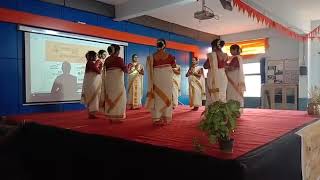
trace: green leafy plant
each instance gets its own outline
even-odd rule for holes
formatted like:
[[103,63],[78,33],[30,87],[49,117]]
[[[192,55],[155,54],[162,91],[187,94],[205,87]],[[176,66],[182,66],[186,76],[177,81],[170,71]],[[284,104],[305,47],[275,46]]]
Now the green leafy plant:
[[316,86],[312,86],[309,92],[310,98],[310,102],[308,104],[308,108],[307,108],[309,116],[310,115],[315,115],[319,116],[320,114],[320,88]]
[[230,139],[230,137],[232,133],[236,127],[236,123],[237,119],[240,115],[240,104],[238,101],[230,100],[229,101],[225,103],[220,101],[215,102],[208,106],[203,119],[200,123],[200,129],[208,134],[209,138],[209,141],[213,144],[220,140],[225,141],[231,140]]

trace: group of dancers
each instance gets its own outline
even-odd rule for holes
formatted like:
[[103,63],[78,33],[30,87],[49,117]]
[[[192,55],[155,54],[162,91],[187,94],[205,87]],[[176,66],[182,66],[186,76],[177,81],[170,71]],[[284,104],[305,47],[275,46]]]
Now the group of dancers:
[[[138,109],[142,107],[143,87],[143,77],[145,73],[143,65],[139,63],[137,54],[132,55],[132,62],[125,66],[124,60],[119,56],[120,46],[113,44],[107,48],[107,52],[101,49],[98,53],[91,51],[87,52],[86,57],[87,60],[81,98],[81,102],[85,104],[88,110],[89,118],[96,118],[96,112],[103,112],[110,121],[115,122],[122,122],[126,117],[126,109]],[[195,57],[192,58],[192,63],[186,75],[188,77],[190,105],[196,111],[202,104],[202,100],[206,99],[206,106],[216,101],[220,101],[225,102],[230,99],[239,101],[243,108],[243,95],[245,88],[242,60],[240,53],[241,49],[237,44],[230,46],[231,57],[221,51],[225,43],[221,39],[216,39],[211,42],[212,52],[207,55],[207,59],[202,69],[198,64],[199,60]],[[146,74],[148,78],[148,86],[145,107],[151,112],[152,120],[155,125],[164,125],[171,122],[173,110],[178,104],[178,98],[180,94],[180,89],[181,71],[180,67],[176,62],[175,57],[165,51],[166,43],[165,39],[158,39],[156,44],[157,48],[156,52],[147,58],[146,67]],[[128,73],[128,87],[126,92],[124,78],[124,73]],[[208,69],[207,78],[204,78],[204,69]]]

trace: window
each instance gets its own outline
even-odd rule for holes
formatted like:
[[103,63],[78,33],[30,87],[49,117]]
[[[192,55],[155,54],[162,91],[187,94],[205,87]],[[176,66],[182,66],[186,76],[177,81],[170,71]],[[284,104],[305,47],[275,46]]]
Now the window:
[[258,63],[249,63],[243,64],[243,69],[245,77],[245,80],[246,90],[244,94],[244,97],[261,97],[261,77],[260,66],[260,62],[256,62]]
[[223,51],[227,53],[230,57],[230,46],[234,44],[238,44],[241,48],[242,50],[241,55],[244,56],[250,56],[260,54],[264,54],[266,49],[267,47],[268,49],[268,40],[266,37],[265,39],[261,39],[249,40],[238,42],[230,42],[226,43],[224,47],[223,46]]
[[207,78],[208,70],[209,69],[204,69],[203,67],[204,77]]

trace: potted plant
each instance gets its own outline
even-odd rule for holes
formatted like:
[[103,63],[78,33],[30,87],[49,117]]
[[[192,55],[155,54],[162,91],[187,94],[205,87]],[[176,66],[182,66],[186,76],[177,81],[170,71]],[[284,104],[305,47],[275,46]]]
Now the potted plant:
[[311,87],[311,89],[309,93],[310,97],[310,101],[308,105],[308,114],[311,115],[320,115],[320,88],[316,86],[312,86],[314,87]]
[[236,127],[236,123],[237,119],[240,115],[240,104],[238,101],[230,100],[226,103],[219,101],[215,102],[208,106],[203,119],[200,123],[200,129],[204,131],[208,134],[209,140],[212,144],[219,142],[219,146],[221,151],[229,153],[233,153],[233,144],[234,140],[230,137]]

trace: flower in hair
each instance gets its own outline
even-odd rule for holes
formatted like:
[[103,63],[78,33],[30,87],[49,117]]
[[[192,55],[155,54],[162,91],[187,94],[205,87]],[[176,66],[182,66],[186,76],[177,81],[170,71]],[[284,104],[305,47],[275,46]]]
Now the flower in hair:
[[221,41],[220,38],[217,42],[217,46],[218,48],[222,48],[221,45]]

